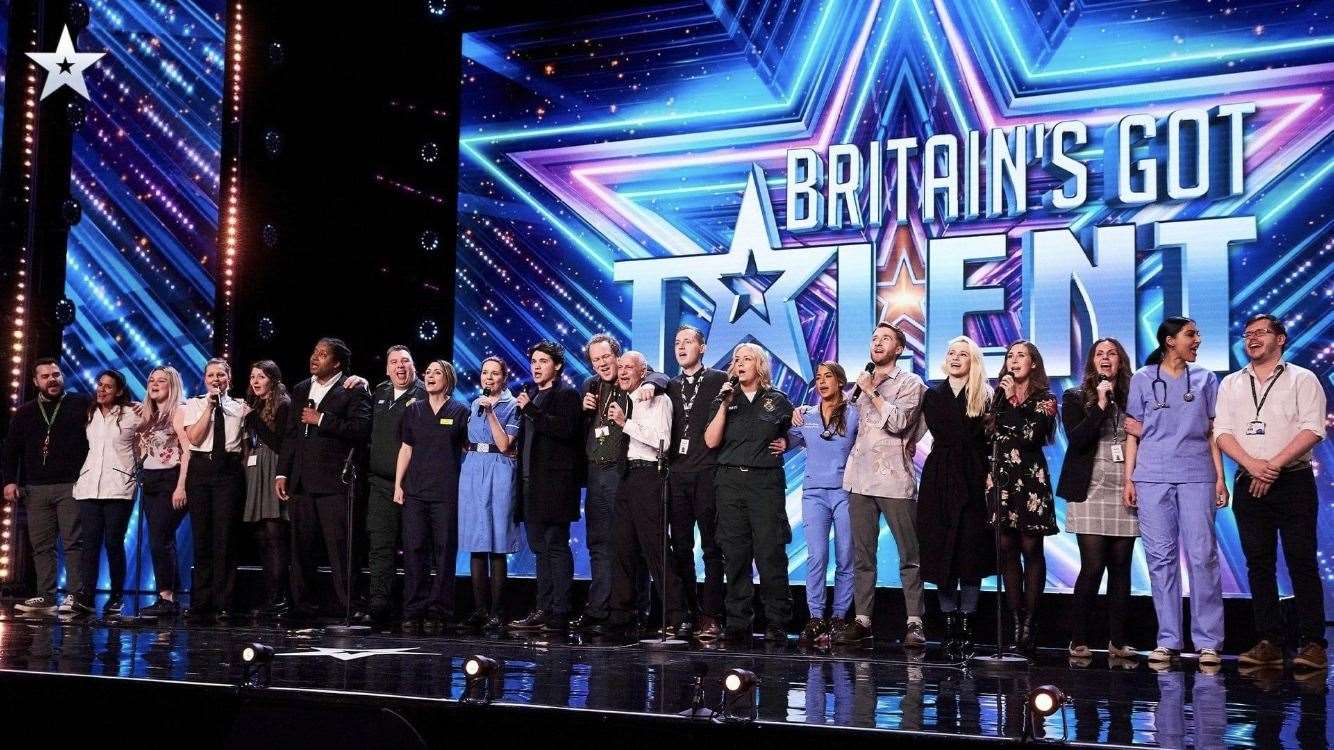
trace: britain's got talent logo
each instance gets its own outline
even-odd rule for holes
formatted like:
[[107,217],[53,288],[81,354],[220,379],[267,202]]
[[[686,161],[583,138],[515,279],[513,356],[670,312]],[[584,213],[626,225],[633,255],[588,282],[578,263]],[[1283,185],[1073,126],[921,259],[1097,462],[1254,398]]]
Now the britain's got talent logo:
[[[1246,192],[1245,121],[1258,110],[1254,102],[1231,102],[1211,108],[1180,108],[1161,118],[1145,113],[1123,116],[1093,136],[1102,150],[1091,150],[1090,127],[1081,119],[930,136],[829,146],[824,153],[808,148],[786,150],[785,229],[789,234],[860,232],[849,241],[783,248],[763,169],[752,163],[728,252],[616,261],[614,279],[631,284],[633,344],[669,362],[670,333],[680,319],[680,285],[695,286],[714,305],[707,342],[714,361],[726,360],[735,345],[753,338],[808,383],[812,367],[794,298],[835,263],[838,355],[844,365],[858,368],[876,321],[876,264],[874,245],[860,236],[888,224],[909,224],[909,173],[920,174],[916,209],[923,224],[950,221],[951,236],[930,237],[926,255],[926,359],[937,362],[967,315],[1008,310],[1002,287],[968,285],[966,269],[972,264],[1005,259],[1007,233],[959,234],[970,220],[1018,219],[1031,211],[1074,214],[1092,200],[1117,208],[1231,199]],[[1127,223],[1084,228],[1070,225],[1022,232],[1021,332],[1044,350],[1048,373],[1056,378],[1072,374],[1071,320],[1077,297],[1093,337],[1116,336],[1135,360],[1137,224]],[[1153,221],[1144,250],[1169,250],[1175,272],[1168,281],[1176,309],[1195,318],[1204,337],[1199,363],[1215,370],[1227,370],[1229,246],[1257,239],[1255,216],[1214,216],[1206,209],[1204,218]],[[771,284],[756,296],[736,292],[733,279],[767,274]],[[1030,166],[1056,182],[1030,207]],[[1101,175],[1101,195],[1093,195],[1093,174]]]

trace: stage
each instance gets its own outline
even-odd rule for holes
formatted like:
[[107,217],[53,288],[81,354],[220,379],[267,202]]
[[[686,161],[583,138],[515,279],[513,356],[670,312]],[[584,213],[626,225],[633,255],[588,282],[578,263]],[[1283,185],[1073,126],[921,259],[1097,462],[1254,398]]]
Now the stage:
[[[185,732],[192,746],[248,747],[306,745],[407,748],[443,744],[464,735],[478,742],[531,736],[543,745],[580,743],[593,736],[613,736],[625,743],[646,741],[735,746],[737,742],[852,746],[1017,741],[1024,735],[1025,695],[1039,685],[1054,685],[1069,695],[1065,707],[1038,725],[1036,736],[1075,743],[1173,747],[1327,747],[1330,706],[1328,671],[1303,674],[1290,669],[1245,670],[1229,657],[1219,671],[1209,674],[1188,658],[1168,671],[1153,671],[1144,660],[1111,660],[1101,651],[1081,664],[1058,649],[1042,649],[1027,670],[997,675],[947,661],[934,641],[922,654],[905,651],[896,643],[877,642],[875,649],[813,649],[796,643],[705,647],[663,653],[613,641],[586,641],[577,636],[472,636],[454,632],[432,638],[385,634],[333,639],[317,629],[289,630],[252,624],[224,628],[14,619],[9,607],[0,628],[0,703],[11,717],[53,716],[52,696],[76,711],[55,712],[61,737],[105,738],[110,728],[134,726],[136,733]],[[699,674],[707,708],[719,708],[724,672],[739,666],[758,677],[753,725],[687,718]],[[465,703],[464,661],[475,654],[491,657],[499,666],[488,682],[489,705]],[[275,649],[267,687],[242,687],[241,647],[259,642]],[[53,725],[46,721],[9,721],[8,741],[49,738]],[[744,699],[735,713],[750,714]]]

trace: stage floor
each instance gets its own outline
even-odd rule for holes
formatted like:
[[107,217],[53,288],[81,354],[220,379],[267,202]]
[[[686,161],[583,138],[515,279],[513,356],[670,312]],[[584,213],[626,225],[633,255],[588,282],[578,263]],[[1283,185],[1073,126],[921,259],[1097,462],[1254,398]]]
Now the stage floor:
[[1244,670],[1231,657],[1212,675],[1188,659],[1168,671],[1154,671],[1143,659],[1111,662],[1103,651],[1084,663],[1072,662],[1062,651],[1042,650],[1026,672],[997,676],[946,661],[935,643],[919,655],[888,643],[869,649],[823,651],[757,640],[750,648],[694,646],[686,651],[650,652],[639,646],[561,638],[480,637],[455,633],[427,638],[381,634],[344,638],[327,637],[319,631],[247,626],[205,628],[161,625],[128,627],[102,622],[64,623],[57,620],[16,620],[6,606],[7,619],[0,623],[0,680],[45,674],[148,681],[165,690],[173,685],[235,686],[240,679],[239,648],[256,641],[275,648],[268,693],[333,695],[350,704],[385,700],[426,701],[457,700],[465,689],[464,660],[475,653],[495,658],[501,665],[491,687],[495,704],[671,718],[690,708],[696,674],[702,674],[709,708],[718,704],[722,674],[733,666],[750,670],[758,676],[758,721],[772,726],[821,726],[918,733],[922,739],[1019,738],[1023,730],[1024,698],[1030,688],[1050,683],[1069,695],[1068,705],[1039,728],[1047,738],[1095,743],[1176,747],[1328,747],[1330,709],[1329,672],[1295,673],[1290,669]]

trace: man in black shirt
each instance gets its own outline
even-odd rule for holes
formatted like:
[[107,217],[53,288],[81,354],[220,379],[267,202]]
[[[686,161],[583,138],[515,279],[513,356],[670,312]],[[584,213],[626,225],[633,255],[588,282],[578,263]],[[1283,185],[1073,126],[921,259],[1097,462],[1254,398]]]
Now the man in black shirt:
[[388,379],[377,387],[372,397],[372,421],[369,458],[367,516],[370,615],[377,625],[386,626],[391,616],[392,591],[395,575],[395,555],[400,536],[401,508],[393,500],[396,463],[400,446],[399,429],[407,406],[426,398],[424,387],[417,374],[411,353],[406,346],[398,345],[389,348],[386,355],[386,374]]
[[84,589],[81,573],[82,545],[80,537],[79,506],[72,496],[73,484],[78,477],[88,451],[85,423],[89,404],[88,397],[65,392],[62,372],[56,359],[44,358],[36,361],[32,370],[38,397],[20,406],[11,419],[4,447],[3,462],[4,500],[12,503],[23,497],[25,501],[29,539],[32,546],[37,577],[37,595],[15,606],[18,611],[33,614],[50,614],[56,612],[57,566],[56,542],[59,535],[64,547],[67,599],[58,607],[62,613],[91,613],[91,596]]
[[[685,588],[686,607],[695,624],[695,634],[702,640],[711,640],[719,636],[723,609],[723,557],[716,541],[717,516],[714,485],[717,451],[706,446],[704,433],[711,416],[709,409],[727,379],[725,372],[703,366],[703,357],[707,349],[702,331],[689,325],[682,325],[676,332],[675,355],[682,372],[670,381],[667,391],[673,406],[670,485],[670,534],[673,559]],[[703,585],[697,592],[694,553],[694,528],[697,523],[699,527],[705,572]]]

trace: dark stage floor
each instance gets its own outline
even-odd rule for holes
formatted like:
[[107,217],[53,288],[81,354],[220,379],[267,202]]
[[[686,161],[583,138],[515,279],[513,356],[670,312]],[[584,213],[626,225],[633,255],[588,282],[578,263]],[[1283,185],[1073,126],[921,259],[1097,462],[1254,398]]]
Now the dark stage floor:
[[[668,728],[685,724],[675,715],[690,707],[696,673],[703,673],[708,705],[717,706],[723,672],[738,666],[758,675],[758,719],[778,742],[786,730],[835,727],[914,734],[914,741],[1017,738],[1022,734],[1024,697],[1031,687],[1052,683],[1071,697],[1063,712],[1047,719],[1039,734],[1081,742],[1178,747],[1328,747],[1329,673],[1294,673],[1291,668],[1250,672],[1228,658],[1218,673],[1204,673],[1192,659],[1159,673],[1142,660],[1110,662],[1103,652],[1082,664],[1072,663],[1062,651],[1043,650],[1028,671],[1000,678],[945,661],[934,643],[923,655],[908,654],[896,644],[880,644],[873,650],[823,651],[757,640],[750,648],[717,647],[653,654],[638,646],[583,642],[575,636],[556,640],[450,635],[431,637],[378,635],[336,640],[318,632],[255,626],[200,628],[162,625],[130,627],[98,622],[66,623],[55,620],[15,620],[6,606],[7,620],[0,622],[0,689],[5,690],[4,706],[54,688],[66,693],[91,683],[110,707],[121,685],[170,697],[173,687],[216,690],[221,702],[264,693],[270,717],[283,715],[274,701],[317,701],[349,709],[361,705],[400,706],[405,717],[426,707],[451,705],[464,691],[463,661],[472,654],[489,655],[501,664],[492,688],[495,705],[481,709],[495,717],[519,707],[563,709],[574,726],[587,717],[653,720]],[[269,691],[237,691],[239,646],[256,640],[276,648]],[[866,737],[856,731],[830,735],[836,740]],[[88,678],[127,678],[112,683]]]

